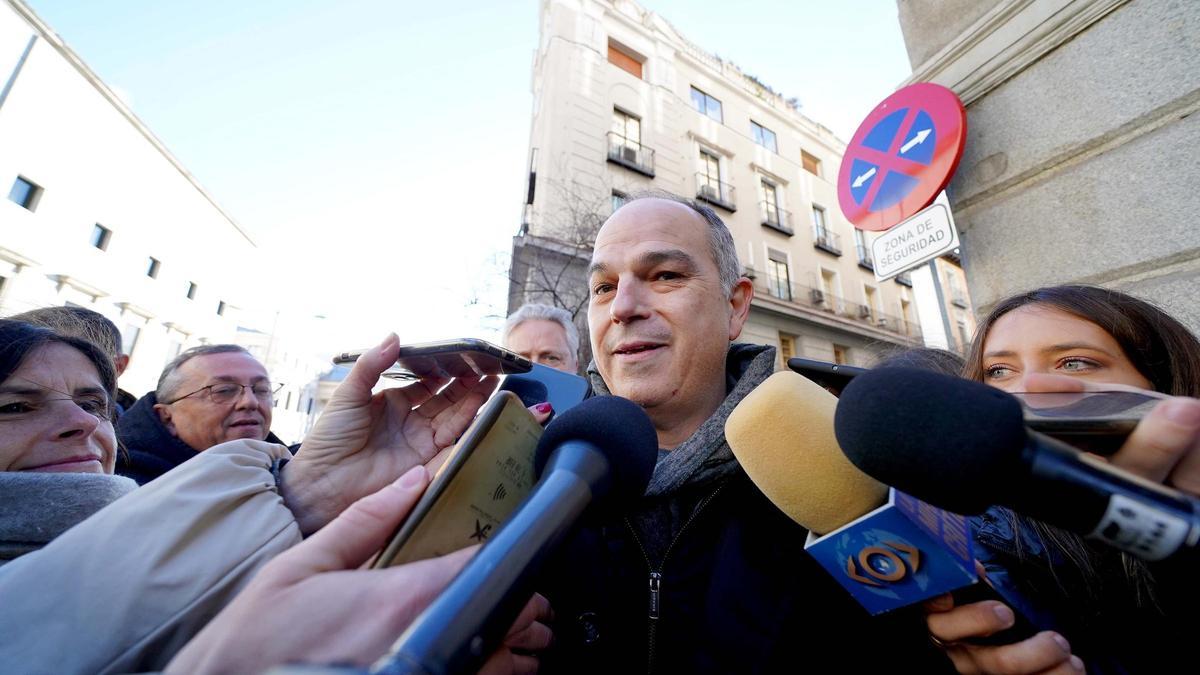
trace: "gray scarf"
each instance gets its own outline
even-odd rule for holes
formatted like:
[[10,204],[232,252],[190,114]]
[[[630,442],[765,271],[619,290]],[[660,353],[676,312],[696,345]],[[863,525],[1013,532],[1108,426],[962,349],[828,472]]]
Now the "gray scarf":
[[[655,496],[669,494],[685,484],[707,483],[726,476],[737,469],[736,461],[724,437],[724,424],[734,407],[754,388],[773,373],[775,361],[775,347],[735,343],[731,345],[727,358],[726,370],[728,394],[716,411],[686,441],[670,452],[661,453],[645,496]],[[588,369],[594,392],[601,395],[611,395],[593,361]]]
[[103,474],[69,473],[0,472],[0,564],[41,548],[65,531],[136,488],[137,484],[129,478]]

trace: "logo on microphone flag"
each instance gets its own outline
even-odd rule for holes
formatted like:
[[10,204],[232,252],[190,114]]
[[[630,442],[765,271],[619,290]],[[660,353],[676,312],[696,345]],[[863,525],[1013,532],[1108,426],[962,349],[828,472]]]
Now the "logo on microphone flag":
[[805,548],[870,614],[878,614],[926,600],[968,585],[976,581],[969,525],[963,516],[938,509],[904,493],[891,489],[887,504],[834,531],[810,541]]

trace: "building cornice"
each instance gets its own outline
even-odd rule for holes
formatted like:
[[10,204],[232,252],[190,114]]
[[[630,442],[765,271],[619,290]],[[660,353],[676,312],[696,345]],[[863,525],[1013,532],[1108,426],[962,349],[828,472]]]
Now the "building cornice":
[[96,298],[107,297],[108,293],[94,286],[69,275],[51,275],[51,279],[55,281],[57,286],[57,290],[61,291],[65,287],[70,287],[86,295]]
[[49,44],[63,56],[87,82],[91,84],[114,108],[132,124],[135,129],[198,191],[245,240],[253,246],[258,247],[250,236],[233,217],[222,208],[214,198],[132,111],[65,43],[30,7],[20,0],[7,0],[8,4]]
[[955,92],[965,105],[969,105],[1126,2],[1128,0],[1007,0],[998,4],[947,45],[919,66],[901,86],[919,82],[931,82],[943,85]]
[[18,267],[32,267],[37,266],[37,262],[5,247],[0,247],[0,259]]

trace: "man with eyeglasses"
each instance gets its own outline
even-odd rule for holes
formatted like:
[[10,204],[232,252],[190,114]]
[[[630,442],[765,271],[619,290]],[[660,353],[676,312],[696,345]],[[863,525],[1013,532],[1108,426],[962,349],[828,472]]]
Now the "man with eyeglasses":
[[119,419],[117,436],[127,453],[118,464],[117,473],[145,484],[214,445],[237,439],[248,439],[282,443],[270,430],[274,394],[278,387],[272,384],[264,366],[240,345],[204,345],[184,351],[164,368],[155,391],[145,395]]

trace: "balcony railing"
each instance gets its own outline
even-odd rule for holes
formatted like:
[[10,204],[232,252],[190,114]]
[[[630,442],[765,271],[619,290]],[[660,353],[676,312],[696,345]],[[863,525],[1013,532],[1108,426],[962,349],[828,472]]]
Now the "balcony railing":
[[788,236],[794,235],[794,231],[792,225],[792,215],[789,211],[779,208],[778,205],[764,200],[759,202],[761,218],[761,224],[778,231]]
[[736,211],[735,188],[731,185],[721,181],[703,172],[696,173],[697,190],[696,198],[732,212]]
[[824,227],[814,227],[814,247],[830,253],[839,257],[842,253],[840,242],[840,236],[830,231]]
[[856,248],[858,260],[858,265],[863,268],[869,270],[874,270],[874,262],[870,248],[862,244],[857,244]]
[[867,305],[850,301],[820,289],[798,284],[789,284],[780,279],[760,279],[754,281],[756,291],[797,306],[813,310],[817,310],[900,336],[917,343],[921,342],[922,334],[918,324],[893,315],[885,314]]
[[654,150],[642,145],[639,141],[627,138],[615,132],[608,132],[608,161],[618,164],[649,177],[655,177]]

